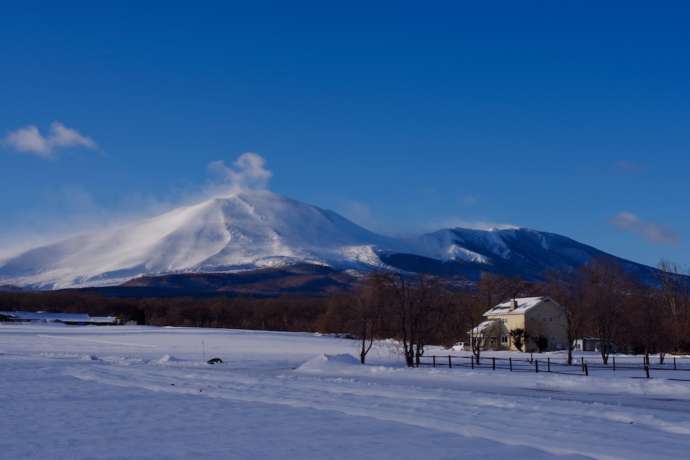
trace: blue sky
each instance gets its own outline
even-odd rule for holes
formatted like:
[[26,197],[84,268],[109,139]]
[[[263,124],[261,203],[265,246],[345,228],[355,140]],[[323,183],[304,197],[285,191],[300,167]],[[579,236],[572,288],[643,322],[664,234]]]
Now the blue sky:
[[[690,262],[690,218],[687,187],[690,162],[690,9],[681,1],[654,8],[644,2],[538,2],[349,2],[336,5],[325,2],[226,2],[177,5],[173,2],[106,6],[93,2],[46,5],[20,2],[4,6],[0,21],[0,178],[0,243],[4,246],[163,209],[196,197],[209,181],[208,164],[221,159],[228,164],[247,150],[262,155],[272,173],[271,190],[338,211],[374,230],[405,234],[448,225],[515,224],[563,234],[621,256],[653,265],[663,256],[685,266]],[[39,130],[18,139],[29,125]]]

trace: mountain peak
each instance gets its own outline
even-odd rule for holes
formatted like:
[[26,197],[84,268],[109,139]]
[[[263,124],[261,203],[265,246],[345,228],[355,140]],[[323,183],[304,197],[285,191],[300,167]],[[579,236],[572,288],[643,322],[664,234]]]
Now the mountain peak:
[[213,197],[199,203],[177,208],[157,216],[108,230],[75,237],[27,251],[4,262],[0,267],[0,281],[49,288],[118,283],[137,276],[180,272],[229,271],[302,262],[321,264],[361,265],[363,257],[368,263],[377,263],[373,247],[387,244],[390,240],[367,230],[332,212],[267,191],[262,190],[233,192]]

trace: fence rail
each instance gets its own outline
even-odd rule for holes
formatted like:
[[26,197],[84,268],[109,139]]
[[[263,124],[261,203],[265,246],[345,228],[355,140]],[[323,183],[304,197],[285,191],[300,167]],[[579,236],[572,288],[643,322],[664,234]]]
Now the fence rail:
[[[690,372],[690,357],[661,356],[654,363],[651,357],[645,356],[640,358],[628,357],[619,357],[618,362],[614,355],[605,363],[601,360],[592,359],[581,357],[570,364],[560,359],[550,357],[534,358],[533,356],[520,358],[488,356],[460,355],[447,354],[449,355],[436,355],[420,356],[417,367],[436,367],[454,368],[461,367],[475,369],[507,370],[511,372],[522,372],[547,373],[567,375],[589,376],[590,372],[601,372],[605,371],[623,373],[639,372],[639,378],[652,378],[652,372],[667,371]],[[690,381],[690,373],[687,379],[676,379]]]

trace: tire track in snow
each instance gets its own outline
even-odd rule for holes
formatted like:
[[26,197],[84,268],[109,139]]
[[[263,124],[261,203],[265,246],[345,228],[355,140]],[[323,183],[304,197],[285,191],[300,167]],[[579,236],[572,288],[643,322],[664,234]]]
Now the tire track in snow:
[[[629,441],[635,439],[634,431],[642,429],[657,429],[661,436],[669,437],[676,425],[649,415],[643,420],[636,411],[626,412],[619,406],[609,406],[581,401],[556,401],[547,397],[506,396],[502,397],[481,395],[474,391],[440,388],[435,390],[407,385],[371,382],[348,378],[328,378],[285,372],[254,375],[236,372],[193,371],[187,368],[139,366],[124,369],[102,364],[69,369],[69,374],[77,378],[108,384],[182,394],[190,394],[222,399],[329,411],[415,426],[464,436],[481,438],[504,444],[536,448],[555,455],[578,454],[600,459],[644,457],[644,450]],[[607,419],[615,427],[624,427],[628,436],[627,443],[601,432],[600,423],[590,424],[592,418]],[[656,458],[679,458],[671,438],[654,451]],[[568,432],[557,432],[552,429],[562,423],[568,419]],[[622,453],[618,456],[610,456],[611,451]],[[583,437],[592,442],[582,442]],[[545,437],[545,426],[549,431]]]
[[37,337],[61,340],[65,340],[85,342],[101,344],[113,345],[130,347],[145,348],[158,348],[158,345],[145,344],[141,344],[126,342],[120,342],[101,340],[89,339],[81,337],[70,337],[66,336],[52,335],[38,334]]

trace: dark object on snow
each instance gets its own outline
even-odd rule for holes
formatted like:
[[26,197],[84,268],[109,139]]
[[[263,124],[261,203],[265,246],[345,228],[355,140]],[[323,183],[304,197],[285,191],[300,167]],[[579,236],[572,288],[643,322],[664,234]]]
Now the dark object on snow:
[[222,359],[215,357],[217,358],[213,358],[207,361],[208,364],[216,364],[223,363]]

